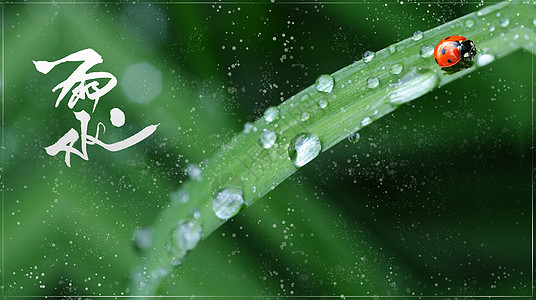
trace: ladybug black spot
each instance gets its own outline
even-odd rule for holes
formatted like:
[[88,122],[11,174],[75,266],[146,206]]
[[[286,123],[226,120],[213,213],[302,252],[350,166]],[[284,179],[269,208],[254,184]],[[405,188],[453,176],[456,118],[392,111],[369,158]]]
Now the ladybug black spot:
[[441,52],[443,55],[444,55],[446,51],[444,50],[446,49],[442,49]]
[[447,40],[451,37],[449,36],[444,39],[445,40]]
[[453,62],[449,59],[448,58],[448,63],[452,63]]
[[435,58],[434,58],[437,64],[439,64],[438,60]]

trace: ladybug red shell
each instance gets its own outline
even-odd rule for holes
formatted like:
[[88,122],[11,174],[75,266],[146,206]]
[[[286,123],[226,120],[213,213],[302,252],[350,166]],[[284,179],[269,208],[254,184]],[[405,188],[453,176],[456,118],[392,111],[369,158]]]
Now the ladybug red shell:
[[457,35],[447,37],[439,42],[435,48],[434,53],[434,57],[438,65],[443,68],[449,67],[454,65],[461,61],[465,67],[465,60],[472,60],[476,53],[476,47],[474,43],[466,38],[462,36]]

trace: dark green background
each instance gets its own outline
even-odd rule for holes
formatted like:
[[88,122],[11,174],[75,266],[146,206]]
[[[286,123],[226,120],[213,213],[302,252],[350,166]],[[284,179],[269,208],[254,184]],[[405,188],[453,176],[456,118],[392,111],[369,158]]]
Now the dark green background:
[[[335,71],[361,58],[366,50],[377,51],[411,35],[416,30],[423,31],[478,9],[479,4],[375,3],[331,4],[298,4],[261,2],[236,4],[4,4],[4,165],[4,295],[127,295],[129,276],[139,259],[133,245],[133,232],[151,223],[169,202],[169,194],[186,179],[185,166],[210,157],[244,127],[243,123],[257,119],[267,107],[275,105],[313,83],[318,75]],[[519,51],[406,105],[360,131],[361,140],[354,145],[346,140],[313,161],[262,199],[236,216],[197,247],[166,281],[160,293],[166,295],[526,295],[531,293],[531,131],[532,54]],[[94,48],[105,60],[90,71],[105,71],[116,75],[119,84],[101,99],[89,126],[101,120],[108,128],[102,140],[112,142],[130,136],[147,125],[161,123],[156,132],[143,142],[117,154],[90,145],[88,162],[72,155],[72,169],[65,165],[62,154],[52,158],[43,151],[77,123],[64,101],[55,109],[56,94],[50,89],[68,77],[78,64],[62,64],[45,76],[35,70],[31,60],[55,60],[85,48]],[[121,81],[129,65],[148,61],[162,73],[162,93],[145,105],[128,101]],[[126,126],[117,129],[110,125],[108,111],[115,106],[126,112]],[[76,109],[91,110],[92,102],[77,103]],[[138,80],[148,80],[139,72]]]

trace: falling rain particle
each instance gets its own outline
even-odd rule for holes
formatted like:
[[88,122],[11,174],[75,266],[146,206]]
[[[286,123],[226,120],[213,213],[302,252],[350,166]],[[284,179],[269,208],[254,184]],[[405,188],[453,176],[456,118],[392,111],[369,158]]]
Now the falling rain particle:
[[353,143],[357,143],[359,141],[360,137],[359,133],[357,132],[353,133],[348,136],[348,141],[349,141]]
[[226,220],[237,214],[240,209],[244,203],[243,192],[240,188],[230,187],[222,190],[214,197],[212,205],[213,210],[216,215],[219,219]]
[[422,39],[423,35],[423,33],[421,31],[417,31],[413,33],[412,38],[414,41],[418,41],[418,40]]
[[479,67],[485,66],[486,65],[490,63],[495,59],[493,55],[489,54],[481,54],[477,56],[476,62]]
[[390,70],[389,73],[393,75],[396,75],[401,73],[403,69],[403,63],[401,62],[399,62],[392,65]]
[[296,167],[301,167],[305,165],[317,157],[321,150],[321,144],[319,139],[316,135],[309,133],[302,133],[294,137],[289,146],[288,152],[290,158]]
[[274,144],[277,138],[277,137],[276,133],[270,130],[266,129],[264,129],[262,133],[260,135],[260,141],[263,148],[267,149],[271,148]]
[[363,61],[366,63],[370,62],[374,57],[375,55],[375,53],[371,51],[366,51],[363,55]]
[[321,109],[323,109],[327,107],[328,105],[328,101],[324,99],[320,100],[319,100],[318,104]]
[[274,107],[268,107],[264,113],[264,119],[269,123],[273,122],[274,120],[278,118],[279,114],[279,112],[278,108]]
[[373,89],[371,88],[375,88],[379,85],[379,81],[378,77],[371,77],[367,79],[367,87]]
[[172,258],[173,265],[178,265],[181,261],[185,254],[190,250],[194,249],[200,240],[202,236],[202,228],[200,224],[193,220],[183,220],[176,224],[175,228],[172,232],[167,247],[168,252]]
[[324,74],[319,76],[316,81],[315,86],[316,89],[321,92],[330,93],[332,90],[334,86],[334,80],[332,76]]
[[434,47],[430,45],[423,45],[421,48],[420,53],[420,57],[422,58],[426,58],[432,56],[434,51]]

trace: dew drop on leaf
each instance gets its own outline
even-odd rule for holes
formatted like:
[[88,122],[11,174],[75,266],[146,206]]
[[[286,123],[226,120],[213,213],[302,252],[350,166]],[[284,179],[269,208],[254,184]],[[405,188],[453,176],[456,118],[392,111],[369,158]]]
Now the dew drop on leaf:
[[266,129],[264,129],[262,133],[260,135],[260,142],[263,148],[267,149],[271,148],[274,144],[277,138],[277,137],[276,133],[270,130]]
[[268,107],[264,113],[264,119],[269,123],[273,122],[274,120],[278,118],[279,114],[279,112],[278,108],[274,107]]
[[301,133],[292,139],[288,150],[290,158],[296,167],[301,167],[305,165],[317,157],[321,150],[321,144],[319,139],[316,135],[309,133]]
[[332,76],[324,74],[319,76],[316,81],[315,86],[316,89],[321,92],[330,93],[332,90],[334,86],[334,80]]
[[219,219],[226,220],[237,214],[240,209],[244,203],[243,195],[243,191],[241,189],[234,187],[230,187],[222,190],[214,197],[212,205],[213,210],[216,215]]

